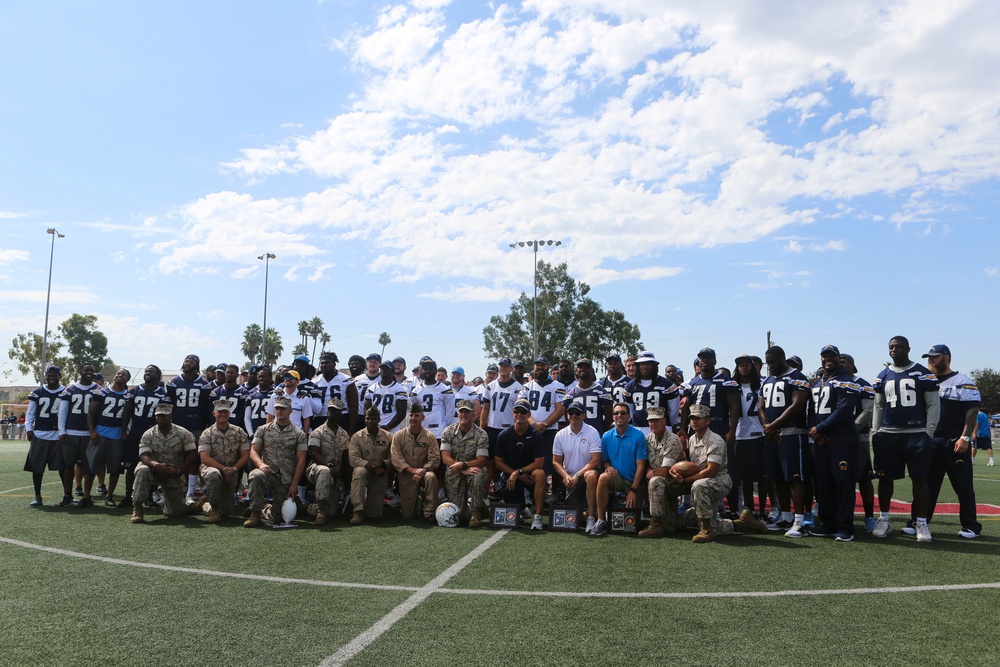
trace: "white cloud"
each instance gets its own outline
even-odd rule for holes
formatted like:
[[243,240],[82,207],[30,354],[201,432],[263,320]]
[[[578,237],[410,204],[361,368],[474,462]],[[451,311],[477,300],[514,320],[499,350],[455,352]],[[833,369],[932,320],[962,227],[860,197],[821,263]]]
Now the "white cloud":
[[0,219],[9,219],[26,217],[26,214],[18,213],[7,211],[0,211]]
[[[66,290],[54,288],[51,293],[51,304],[69,304],[73,305],[95,303],[98,299],[94,293],[81,290]],[[44,304],[46,300],[47,290],[7,290],[0,292],[0,303],[23,302],[37,304]]]
[[28,261],[30,260],[30,254],[28,251],[5,248],[0,248],[0,266],[11,264],[15,262]]
[[984,270],[985,275],[989,277],[1000,277],[1000,266],[994,266],[992,267],[986,267]]
[[842,240],[831,240],[824,243],[811,243],[803,244],[795,239],[790,239],[783,249],[787,252],[801,253],[804,249],[816,252],[838,251],[842,251],[846,250],[846,243]]
[[481,301],[486,302],[512,301],[518,298],[521,290],[506,288],[489,288],[471,285],[451,286],[446,290],[439,290],[417,294],[421,297],[452,302]]

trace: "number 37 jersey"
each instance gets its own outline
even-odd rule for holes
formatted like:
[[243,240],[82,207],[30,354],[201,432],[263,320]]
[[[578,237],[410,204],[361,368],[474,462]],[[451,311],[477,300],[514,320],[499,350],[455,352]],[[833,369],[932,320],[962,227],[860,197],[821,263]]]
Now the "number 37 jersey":
[[937,392],[939,385],[938,378],[922,365],[914,363],[903,370],[899,370],[892,366],[882,369],[872,386],[876,394],[884,398],[880,428],[892,429],[921,429],[927,426],[927,405],[924,392]]

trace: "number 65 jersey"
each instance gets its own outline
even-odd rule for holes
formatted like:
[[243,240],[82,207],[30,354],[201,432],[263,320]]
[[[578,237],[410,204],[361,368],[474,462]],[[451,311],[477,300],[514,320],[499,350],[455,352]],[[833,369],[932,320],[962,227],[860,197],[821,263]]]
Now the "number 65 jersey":
[[872,385],[876,395],[884,399],[881,415],[881,423],[872,426],[874,431],[883,428],[889,430],[919,430],[927,428],[928,404],[924,393],[931,392],[937,397],[939,385],[938,378],[922,365],[914,362],[903,370],[892,366],[883,368]]

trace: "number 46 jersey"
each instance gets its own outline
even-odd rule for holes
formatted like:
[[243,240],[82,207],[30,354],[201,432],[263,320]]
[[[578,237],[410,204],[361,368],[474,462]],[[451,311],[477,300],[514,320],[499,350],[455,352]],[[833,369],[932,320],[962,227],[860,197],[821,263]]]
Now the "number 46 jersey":
[[927,405],[924,392],[938,392],[939,383],[937,377],[926,368],[918,363],[913,363],[906,368],[901,370],[892,366],[883,368],[872,385],[876,395],[884,398],[881,423],[876,427],[892,430],[924,429],[927,425]]

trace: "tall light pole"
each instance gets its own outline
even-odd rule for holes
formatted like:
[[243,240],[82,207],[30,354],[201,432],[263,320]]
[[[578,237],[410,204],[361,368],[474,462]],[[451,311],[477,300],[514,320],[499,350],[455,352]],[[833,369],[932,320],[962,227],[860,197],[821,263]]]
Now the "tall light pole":
[[537,273],[538,251],[539,246],[559,246],[563,243],[558,240],[532,240],[528,241],[520,241],[508,244],[511,248],[526,247],[533,249],[534,255],[534,274],[533,281],[534,287],[533,312],[533,324],[532,333],[534,358],[538,358],[539,352],[537,321],[537,295],[538,291],[537,278]]
[[262,335],[261,352],[261,362],[266,364],[266,333],[267,329],[266,324],[268,287],[269,265],[269,260],[277,258],[274,254],[266,253],[256,258],[265,261],[265,283],[264,298],[263,321]]
[[41,366],[42,374],[42,383],[44,383],[44,375],[47,362],[47,341],[51,288],[52,275],[54,255],[54,245],[56,238],[65,238],[64,234],[60,233],[54,228],[48,228],[47,233],[52,236],[50,255],[50,262],[48,280],[45,320],[43,332],[42,353],[42,362]]

